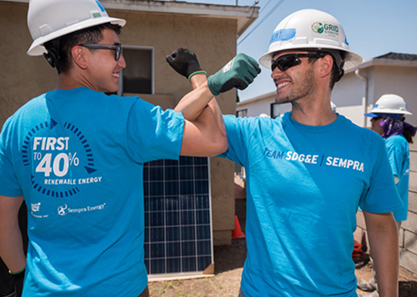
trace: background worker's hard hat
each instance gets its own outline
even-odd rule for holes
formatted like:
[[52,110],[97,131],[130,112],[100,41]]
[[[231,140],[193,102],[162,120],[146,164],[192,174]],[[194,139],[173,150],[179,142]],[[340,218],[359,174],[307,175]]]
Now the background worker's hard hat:
[[270,42],[268,52],[261,56],[259,60],[260,64],[271,69],[272,56],[276,53],[281,51],[297,49],[311,49],[324,51],[329,50],[338,50],[346,52],[344,67],[345,71],[359,65],[363,60],[361,56],[349,50],[347,39],[343,28],[336,18],[327,13],[313,9],[304,9],[293,13],[280,22],[273,32]]
[[105,9],[98,0],[30,0],[27,19],[28,25],[31,35],[34,40],[27,53],[28,55],[37,56],[47,52],[43,44],[54,39],[79,30],[109,22],[117,25],[124,26],[126,21],[122,19],[114,18],[109,17]]
[[372,117],[376,117],[382,114],[387,114],[412,115],[412,113],[407,110],[407,106],[405,100],[401,96],[393,94],[384,94],[378,99],[370,113],[366,113],[365,116]]

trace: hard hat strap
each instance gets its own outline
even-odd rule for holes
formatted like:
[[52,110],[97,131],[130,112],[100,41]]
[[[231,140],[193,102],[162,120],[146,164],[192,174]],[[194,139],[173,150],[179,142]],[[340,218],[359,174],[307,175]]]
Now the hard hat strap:
[[48,62],[54,69],[55,66],[58,70],[59,73],[59,71],[58,62],[60,58],[59,52],[60,48],[60,38],[56,38],[48,42],[44,45],[48,52],[43,54],[45,58]]

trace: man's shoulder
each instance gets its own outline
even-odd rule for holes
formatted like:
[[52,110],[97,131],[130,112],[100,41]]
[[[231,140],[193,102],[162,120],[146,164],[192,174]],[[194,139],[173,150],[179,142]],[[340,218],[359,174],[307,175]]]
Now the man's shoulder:
[[351,121],[343,116],[341,116],[343,119],[343,125],[345,125],[345,127],[350,129],[356,133],[366,136],[374,138],[378,138],[382,139],[382,137],[374,131],[367,127],[363,127],[356,124]]
[[45,97],[46,93],[45,93],[31,99],[25,103],[19,108],[18,108],[14,114],[9,117],[11,118],[15,118],[20,116],[23,114],[29,113],[33,114],[36,113],[37,109],[46,107],[45,106]]

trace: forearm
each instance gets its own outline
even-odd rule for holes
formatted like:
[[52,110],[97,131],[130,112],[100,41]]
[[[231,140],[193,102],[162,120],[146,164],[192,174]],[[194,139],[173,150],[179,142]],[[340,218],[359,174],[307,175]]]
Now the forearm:
[[[187,102],[191,105],[187,108],[190,113],[184,115],[185,119],[189,120],[185,123],[188,127],[192,125],[199,131],[198,134],[204,135],[204,137],[199,137],[198,143],[194,143],[194,140],[187,138],[189,134],[185,135],[181,155],[191,155],[200,154],[203,156],[215,156],[227,150],[227,136],[222,114],[217,102],[213,96],[206,106],[193,106],[191,101]],[[190,80],[194,90],[196,90],[207,85],[207,77],[203,74],[192,75]],[[200,147],[197,153],[193,149],[190,151],[190,146],[193,148]],[[193,112],[193,116],[191,119],[189,114]]]
[[228,147],[226,131],[221,111],[215,99],[212,99],[214,95],[226,92],[233,88],[237,88],[241,90],[246,88],[260,72],[259,64],[252,58],[243,54],[239,54],[230,61],[221,69],[207,78],[202,72],[201,68],[194,53],[186,49],[179,48],[166,58],[168,63],[180,74],[191,80],[194,90],[185,96],[178,104],[174,111],[182,112],[185,120],[182,146],[181,149],[181,155],[203,156],[215,156],[226,151]]
[[22,237],[21,232],[18,225],[17,227],[12,227],[8,229],[2,229],[0,232],[0,255],[2,259],[8,268],[12,272],[17,272],[22,270],[26,265],[26,258],[24,253]]
[[366,222],[372,257],[374,261],[379,294],[380,297],[393,297],[398,296],[398,277],[399,261],[398,257],[399,253],[398,246],[398,235],[395,221],[392,213],[386,214],[372,214],[364,212]]
[[200,116],[200,115],[208,105],[212,99],[213,95],[210,91],[207,84],[207,79],[205,74],[202,73],[193,75],[190,80],[193,87],[193,91],[184,96],[177,105],[174,110],[183,114],[184,118],[190,121],[193,121]]
[[[204,115],[205,116],[209,118],[204,120],[209,121],[212,122],[214,119],[217,124],[216,123],[216,128],[220,131],[222,136],[226,137],[226,131],[221,110],[218,104],[216,99],[213,97],[212,98],[209,102],[207,107],[205,111],[204,109],[202,116],[198,119],[202,120]],[[197,89],[199,87],[203,85],[207,85],[207,79],[206,75],[202,74],[198,74],[191,77],[191,81],[193,89]]]
[[0,195],[0,255],[5,264],[11,272],[17,272],[23,269],[26,265],[26,257],[25,257],[21,231],[19,227],[18,214],[19,209],[23,201],[23,197],[8,197]]

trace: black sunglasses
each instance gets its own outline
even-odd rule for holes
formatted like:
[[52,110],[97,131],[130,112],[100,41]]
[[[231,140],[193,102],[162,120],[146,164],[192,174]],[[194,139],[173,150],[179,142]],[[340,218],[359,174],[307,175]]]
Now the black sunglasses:
[[115,60],[118,61],[123,53],[123,48],[121,44],[108,45],[106,44],[79,44],[79,46],[82,46],[89,49],[103,49],[114,50],[115,52]]
[[293,54],[288,54],[278,57],[276,60],[272,61],[271,68],[273,72],[276,67],[282,71],[285,71],[292,67],[299,65],[302,61],[300,59],[301,57],[318,58],[323,56],[317,53],[304,53],[306,54],[300,53],[295,53]]

